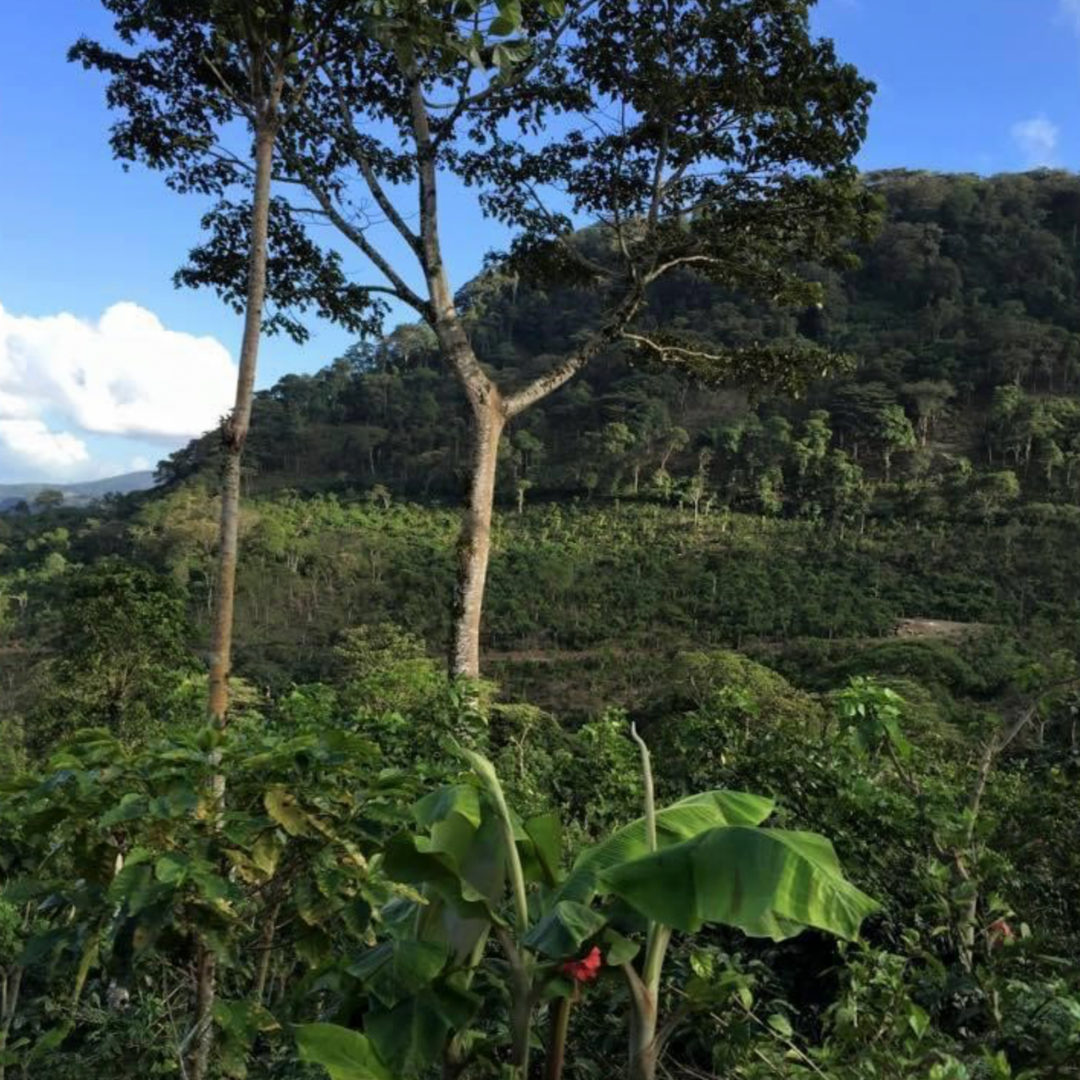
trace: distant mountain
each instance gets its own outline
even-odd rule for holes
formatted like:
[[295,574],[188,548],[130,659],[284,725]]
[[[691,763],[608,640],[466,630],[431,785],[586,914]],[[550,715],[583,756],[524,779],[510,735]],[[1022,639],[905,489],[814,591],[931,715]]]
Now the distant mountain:
[[150,471],[139,471],[98,480],[74,483],[53,483],[37,482],[8,484],[0,483],[0,513],[9,512],[21,502],[31,503],[43,491],[57,491],[63,495],[63,506],[85,506],[94,500],[109,494],[126,494],[149,489],[155,485],[154,473]]

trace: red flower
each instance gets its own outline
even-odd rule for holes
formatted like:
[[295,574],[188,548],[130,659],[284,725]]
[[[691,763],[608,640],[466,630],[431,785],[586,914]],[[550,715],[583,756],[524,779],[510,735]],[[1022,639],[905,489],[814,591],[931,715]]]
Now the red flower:
[[561,968],[563,974],[578,983],[586,983],[595,980],[598,976],[602,961],[601,952],[599,947],[594,946],[588,955],[582,959],[565,962]]
[[998,946],[1015,937],[1015,933],[1007,921],[1003,918],[995,921],[989,926],[989,933],[991,946]]

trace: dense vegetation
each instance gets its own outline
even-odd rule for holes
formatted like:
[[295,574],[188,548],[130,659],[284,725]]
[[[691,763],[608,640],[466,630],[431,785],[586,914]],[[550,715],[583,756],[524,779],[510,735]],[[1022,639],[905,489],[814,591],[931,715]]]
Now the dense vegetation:
[[[351,1077],[426,1076],[441,1053],[445,1076],[501,1076],[525,1029],[548,1071],[566,1021],[565,1074],[606,1077],[624,1067],[626,1038],[650,1024],[617,967],[673,924],[654,1014],[670,1075],[878,1080],[1075,1077],[1080,1059],[1078,717],[1073,677],[1080,648],[1080,577],[1072,542],[1079,516],[1078,180],[1050,173],[982,179],[908,174],[870,178],[889,206],[883,231],[848,277],[825,275],[828,303],[793,317],[684,279],[649,301],[706,342],[811,335],[855,357],[850,374],[812,384],[799,400],[702,387],[612,353],[504,437],[485,636],[487,682],[476,695],[444,675],[464,453],[459,406],[426,333],[407,326],[307,377],[290,377],[256,399],[241,530],[232,726],[214,735],[203,724],[217,534],[213,434],[162,463],[163,488],[75,509],[49,502],[0,518],[0,989],[0,1072],[16,1077],[177,1076],[189,1032],[196,942],[213,941],[219,964],[214,1075],[268,1077]],[[768,802],[710,803],[707,834],[666,810],[659,819],[676,840],[778,845],[792,828],[830,837],[851,883],[881,905],[858,926],[822,909],[782,907],[767,917],[819,928],[789,939],[731,900],[690,924],[658,894],[643,870],[605,869],[606,917],[582,910],[573,859],[642,814],[641,760],[629,724],[648,742],[660,806],[706,791],[749,792],[775,803],[776,830],[761,826]],[[511,381],[567,348],[592,317],[579,301],[487,276],[465,294],[477,349]],[[477,918],[479,888],[499,911],[503,884],[480,886],[467,861],[494,844],[504,821],[488,758],[521,816],[514,844],[534,910],[488,930],[502,942],[467,976],[404,916],[421,889],[436,919]],[[453,828],[462,862],[431,867],[429,853]],[[224,818],[206,800],[216,775],[228,781]],[[528,987],[498,956],[533,957]],[[644,825],[627,842],[648,864]],[[842,910],[867,915],[858,893],[844,894]]]
[[[1054,1080],[1080,1076],[1080,876],[1080,575],[1071,544],[1080,516],[1080,182],[1059,172],[993,178],[855,171],[875,88],[810,29],[810,0],[169,0],[102,0],[115,35],[73,44],[69,58],[105,77],[113,152],[213,201],[178,285],[212,288],[245,319],[234,407],[215,431],[162,463],[159,488],[76,507],[50,489],[0,515],[0,1080],[140,1076],[300,1080],[658,1080]],[[329,367],[254,395],[261,337],[279,329],[302,341],[315,314],[363,337]],[[513,237],[463,289],[443,258],[446,189],[455,185]],[[420,320],[382,336],[390,296]],[[371,275],[353,278],[339,244]]]

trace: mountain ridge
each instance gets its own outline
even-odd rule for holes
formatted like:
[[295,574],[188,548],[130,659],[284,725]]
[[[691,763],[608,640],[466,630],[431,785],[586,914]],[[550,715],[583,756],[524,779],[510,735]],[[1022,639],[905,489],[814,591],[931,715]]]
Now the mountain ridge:
[[[611,349],[549,399],[508,425],[496,482],[503,505],[553,497],[621,496],[684,500],[759,513],[859,522],[867,514],[941,520],[959,513],[981,519],[1020,504],[1073,520],[1080,512],[1080,175],[1048,170],[988,177],[896,170],[864,176],[883,201],[882,229],[856,251],[858,262],[846,273],[807,264],[803,274],[823,286],[824,304],[799,310],[751,300],[689,275],[656,284],[642,318],[647,329],[675,333],[709,351],[750,349],[762,341],[798,349],[812,343],[852,359],[852,367],[811,382],[799,398],[766,392],[751,400],[737,387],[709,387],[652,366],[629,352]],[[399,326],[379,342],[360,342],[316,374],[286,376],[256,396],[251,433],[245,448],[246,490],[367,491],[372,498],[461,499],[471,462],[465,399],[444,368],[431,330],[416,324]],[[538,286],[494,272],[473,281],[458,295],[478,357],[510,385],[525,385],[568,355],[601,315],[591,294]],[[222,444],[212,431],[171,455],[159,468],[166,486],[198,476],[212,483]],[[585,229],[579,242],[599,245],[600,233]]]
[[109,494],[128,494],[149,489],[155,485],[155,473],[149,470],[140,470],[91,481],[71,482],[54,482],[36,481],[7,483],[0,481],[0,513],[8,512],[21,502],[29,502],[45,491],[58,491],[64,496],[64,505],[73,506],[83,505]]

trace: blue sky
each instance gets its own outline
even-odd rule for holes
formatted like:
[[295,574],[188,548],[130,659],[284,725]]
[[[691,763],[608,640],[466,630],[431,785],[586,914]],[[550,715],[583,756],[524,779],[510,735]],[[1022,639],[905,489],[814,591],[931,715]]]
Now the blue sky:
[[[174,290],[170,276],[198,237],[200,201],[171,194],[158,176],[137,168],[125,173],[112,158],[106,139],[110,120],[99,79],[65,62],[65,50],[81,33],[107,37],[110,23],[95,0],[50,0],[46,19],[40,0],[10,0],[0,44],[0,482],[42,478],[71,479],[102,476],[153,462],[184,441],[184,431],[213,422],[206,402],[226,402],[240,322],[210,294]],[[1080,168],[1080,123],[1074,116],[1080,93],[1080,0],[821,0],[814,17],[818,31],[836,39],[840,53],[880,85],[869,137],[859,162],[866,168],[904,167],[991,173],[1044,165]],[[479,218],[467,193],[453,192],[448,202],[447,248],[458,283],[477,270],[485,250],[501,243],[501,232]],[[312,341],[302,348],[273,338],[262,349],[260,386],[289,371],[312,371],[342,352],[350,339],[331,326],[317,326]],[[81,374],[90,355],[103,371],[96,385]]]

